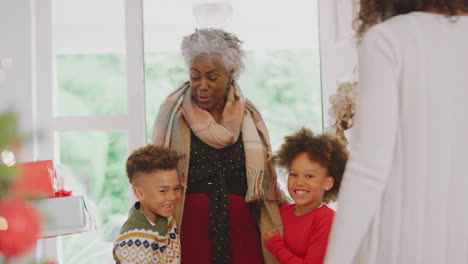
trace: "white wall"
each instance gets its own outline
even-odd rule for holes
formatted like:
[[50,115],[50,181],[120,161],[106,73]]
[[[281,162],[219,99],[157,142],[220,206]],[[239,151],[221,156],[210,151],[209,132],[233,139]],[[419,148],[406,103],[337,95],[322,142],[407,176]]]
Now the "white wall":
[[[17,156],[17,161],[30,161],[35,159],[33,139],[33,132],[35,129],[36,119],[35,115],[36,109],[33,99],[33,92],[36,86],[35,73],[35,36],[34,29],[35,25],[33,8],[34,0],[0,0],[0,58],[9,57],[13,60],[13,66],[7,70],[7,75],[6,80],[0,82],[0,113],[8,110],[12,110],[17,113],[21,133],[29,139],[24,141],[20,152]],[[19,264],[23,264],[32,263],[38,255],[39,251],[31,250],[27,256],[12,260],[12,263]]]
[[[32,93],[34,85],[33,78],[33,68],[34,62],[33,58],[32,9],[32,0],[0,0],[0,58],[9,57],[13,58],[13,67],[8,70],[6,80],[0,83],[0,112],[10,109],[16,111],[19,117],[19,127],[23,134],[28,135],[32,135],[34,121]],[[26,161],[33,160],[33,142],[30,140],[23,143],[21,154],[16,158],[21,161]]]

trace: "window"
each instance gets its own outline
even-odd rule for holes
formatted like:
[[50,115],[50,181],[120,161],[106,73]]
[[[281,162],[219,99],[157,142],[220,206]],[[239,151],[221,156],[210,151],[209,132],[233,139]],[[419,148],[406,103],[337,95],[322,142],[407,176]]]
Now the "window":
[[[273,151],[278,150],[283,141],[283,137],[306,125],[318,134],[323,130],[322,119],[320,56],[319,50],[317,1],[301,0],[292,2],[260,0],[256,1],[240,0],[232,2],[232,17],[224,30],[234,32],[243,42],[247,52],[245,73],[240,77],[239,83],[245,95],[259,108],[269,130]],[[190,34],[194,31],[196,21],[192,12],[192,1],[175,1],[145,0],[143,13],[145,44],[145,86],[147,141],[150,142],[155,118],[161,102],[170,92],[188,80],[187,70],[180,52],[180,43],[183,36]],[[280,183],[283,188],[286,184],[286,175],[280,172]],[[259,18],[259,10],[265,10]]]
[[[47,43],[47,37],[38,38],[38,60],[51,68],[45,67],[38,78],[38,87],[40,92],[38,120],[44,128],[44,137],[39,147],[41,159],[54,158],[60,162],[65,169],[65,186],[73,192],[87,196],[95,206],[97,227],[95,232],[70,235],[59,239],[61,263],[113,263],[111,253],[112,243],[126,217],[131,198],[130,191],[124,168],[128,153],[150,141],[155,116],[163,99],[188,78],[187,72],[179,48],[182,37],[193,32],[196,24],[192,14],[192,1],[130,0],[80,0],[47,0],[38,7],[38,31],[50,36],[53,43]],[[226,30],[236,33],[244,42],[247,51],[246,71],[238,81],[245,95],[255,103],[262,113],[269,129],[273,147],[277,149],[283,141],[282,137],[303,126],[307,126],[320,132],[322,128],[321,95],[318,38],[317,1],[299,0],[292,3],[281,2],[240,0],[232,2],[233,14]],[[144,43],[140,32],[144,33]]]
[[[142,56],[133,56],[139,52],[135,47],[142,46],[142,39],[134,31],[141,27],[141,16],[134,15],[142,10],[138,2],[119,0],[80,1],[70,0],[49,0],[37,7],[38,27],[37,31],[46,35],[38,39],[38,60],[43,60],[42,65],[49,65],[38,78],[38,94],[39,122],[42,127],[43,136],[39,147],[39,159],[56,159],[65,170],[65,188],[73,191],[73,195],[84,195],[90,201],[95,213],[96,231],[65,236],[45,242],[43,257],[57,260],[61,263],[114,263],[112,255],[113,242],[127,216],[129,205],[130,191],[125,171],[125,161],[130,151],[145,144],[142,71],[143,67]],[[47,42],[49,34],[51,43]]]
[[[316,1],[300,0],[292,3],[262,0],[256,1],[240,0],[231,2],[233,11],[231,21],[225,29],[236,34],[244,42],[244,46],[247,51],[246,72],[240,78],[239,83],[246,96],[254,102],[260,110],[268,127],[273,148],[278,149],[285,135],[289,134],[303,126],[307,126],[318,132],[322,131],[320,64],[318,33],[318,5]],[[180,44],[182,37],[193,32],[196,22],[192,12],[192,1],[177,1],[145,0],[143,14],[144,19],[145,53],[145,79],[147,140],[150,141],[155,117],[162,101],[168,94],[188,79],[187,71],[179,51]],[[267,10],[259,17],[260,10]]]
[[113,242],[126,218],[128,210],[129,191],[125,171],[125,163],[128,151],[127,142],[128,134],[124,131],[68,131],[66,132],[57,132],[56,136],[59,149],[60,164],[66,169],[65,189],[72,190],[74,194],[83,194],[90,200],[93,209],[97,227],[97,231],[63,236],[63,255],[64,263],[111,263],[112,259],[111,255]]

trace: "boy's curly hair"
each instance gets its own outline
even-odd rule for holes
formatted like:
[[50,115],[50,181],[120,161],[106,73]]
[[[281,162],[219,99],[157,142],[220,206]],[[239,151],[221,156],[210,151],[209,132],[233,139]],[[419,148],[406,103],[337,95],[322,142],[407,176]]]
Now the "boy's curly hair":
[[323,200],[326,204],[331,201],[335,201],[338,194],[349,153],[347,149],[344,141],[335,135],[326,133],[315,136],[311,130],[306,128],[302,128],[290,136],[286,136],[285,140],[275,158],[278,165],[288,169],[293,159],[300,153],[306,152],[311,160],[316,161],[328,170],[328,175],[334,178],[334,184],[332,188],[324,194]]
[[131,184],[134,177],[137,173],[149,173],[155,171],[162,170],[166,170],[177,169],[178,162],[180,158],[176,151],[166,148],[159,146],[148,144],[149,145],[140,148],[134,151],[128,158],[126,164],[126,170],[129,181]]

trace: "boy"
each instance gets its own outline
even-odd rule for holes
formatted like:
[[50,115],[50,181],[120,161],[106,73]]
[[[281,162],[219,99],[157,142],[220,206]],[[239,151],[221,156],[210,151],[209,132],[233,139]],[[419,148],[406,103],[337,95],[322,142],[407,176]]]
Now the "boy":
[[181,198],[181,185],[177,169],[177,165],[179,158],[178,154],[173,150],[153,145],[148,145],[133,152],[129,157],[126,164],[126,171],[134,193],[138,201],[130,210],[128,219],[124,224],[114,244],[114,258],[117,263],[132,263],[136,264],[157,263],[180,263],[180,242],[178,232],[173,214],[175,205]]

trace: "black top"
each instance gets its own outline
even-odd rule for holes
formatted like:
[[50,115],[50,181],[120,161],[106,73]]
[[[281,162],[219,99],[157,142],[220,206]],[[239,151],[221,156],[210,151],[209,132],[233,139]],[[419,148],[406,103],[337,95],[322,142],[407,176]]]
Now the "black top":
[[192,131],[191,133],[190,156],[188,176],[187,193],[207,193],[210,198],[210,215],[209,232],[208,236],[214,237],[214,245],[213,264],[230,263],[230,212],[228,194],[232,194],[245,196],[247,191],[247,184],[244,147],[241,134],[233,145],[220,149],[216,149],[208,145],[199,139]]
[[245,153],[241,134],[236,143],[221,149],[216,149],[208,145],[202,141],[191,131],[191,140],[188,184],[187,193],[212,193],[214,182],[223,177],[226,182],[227,186],[227,193],[236,195],[245,196],[247,191],[247,184],[245,162]]

